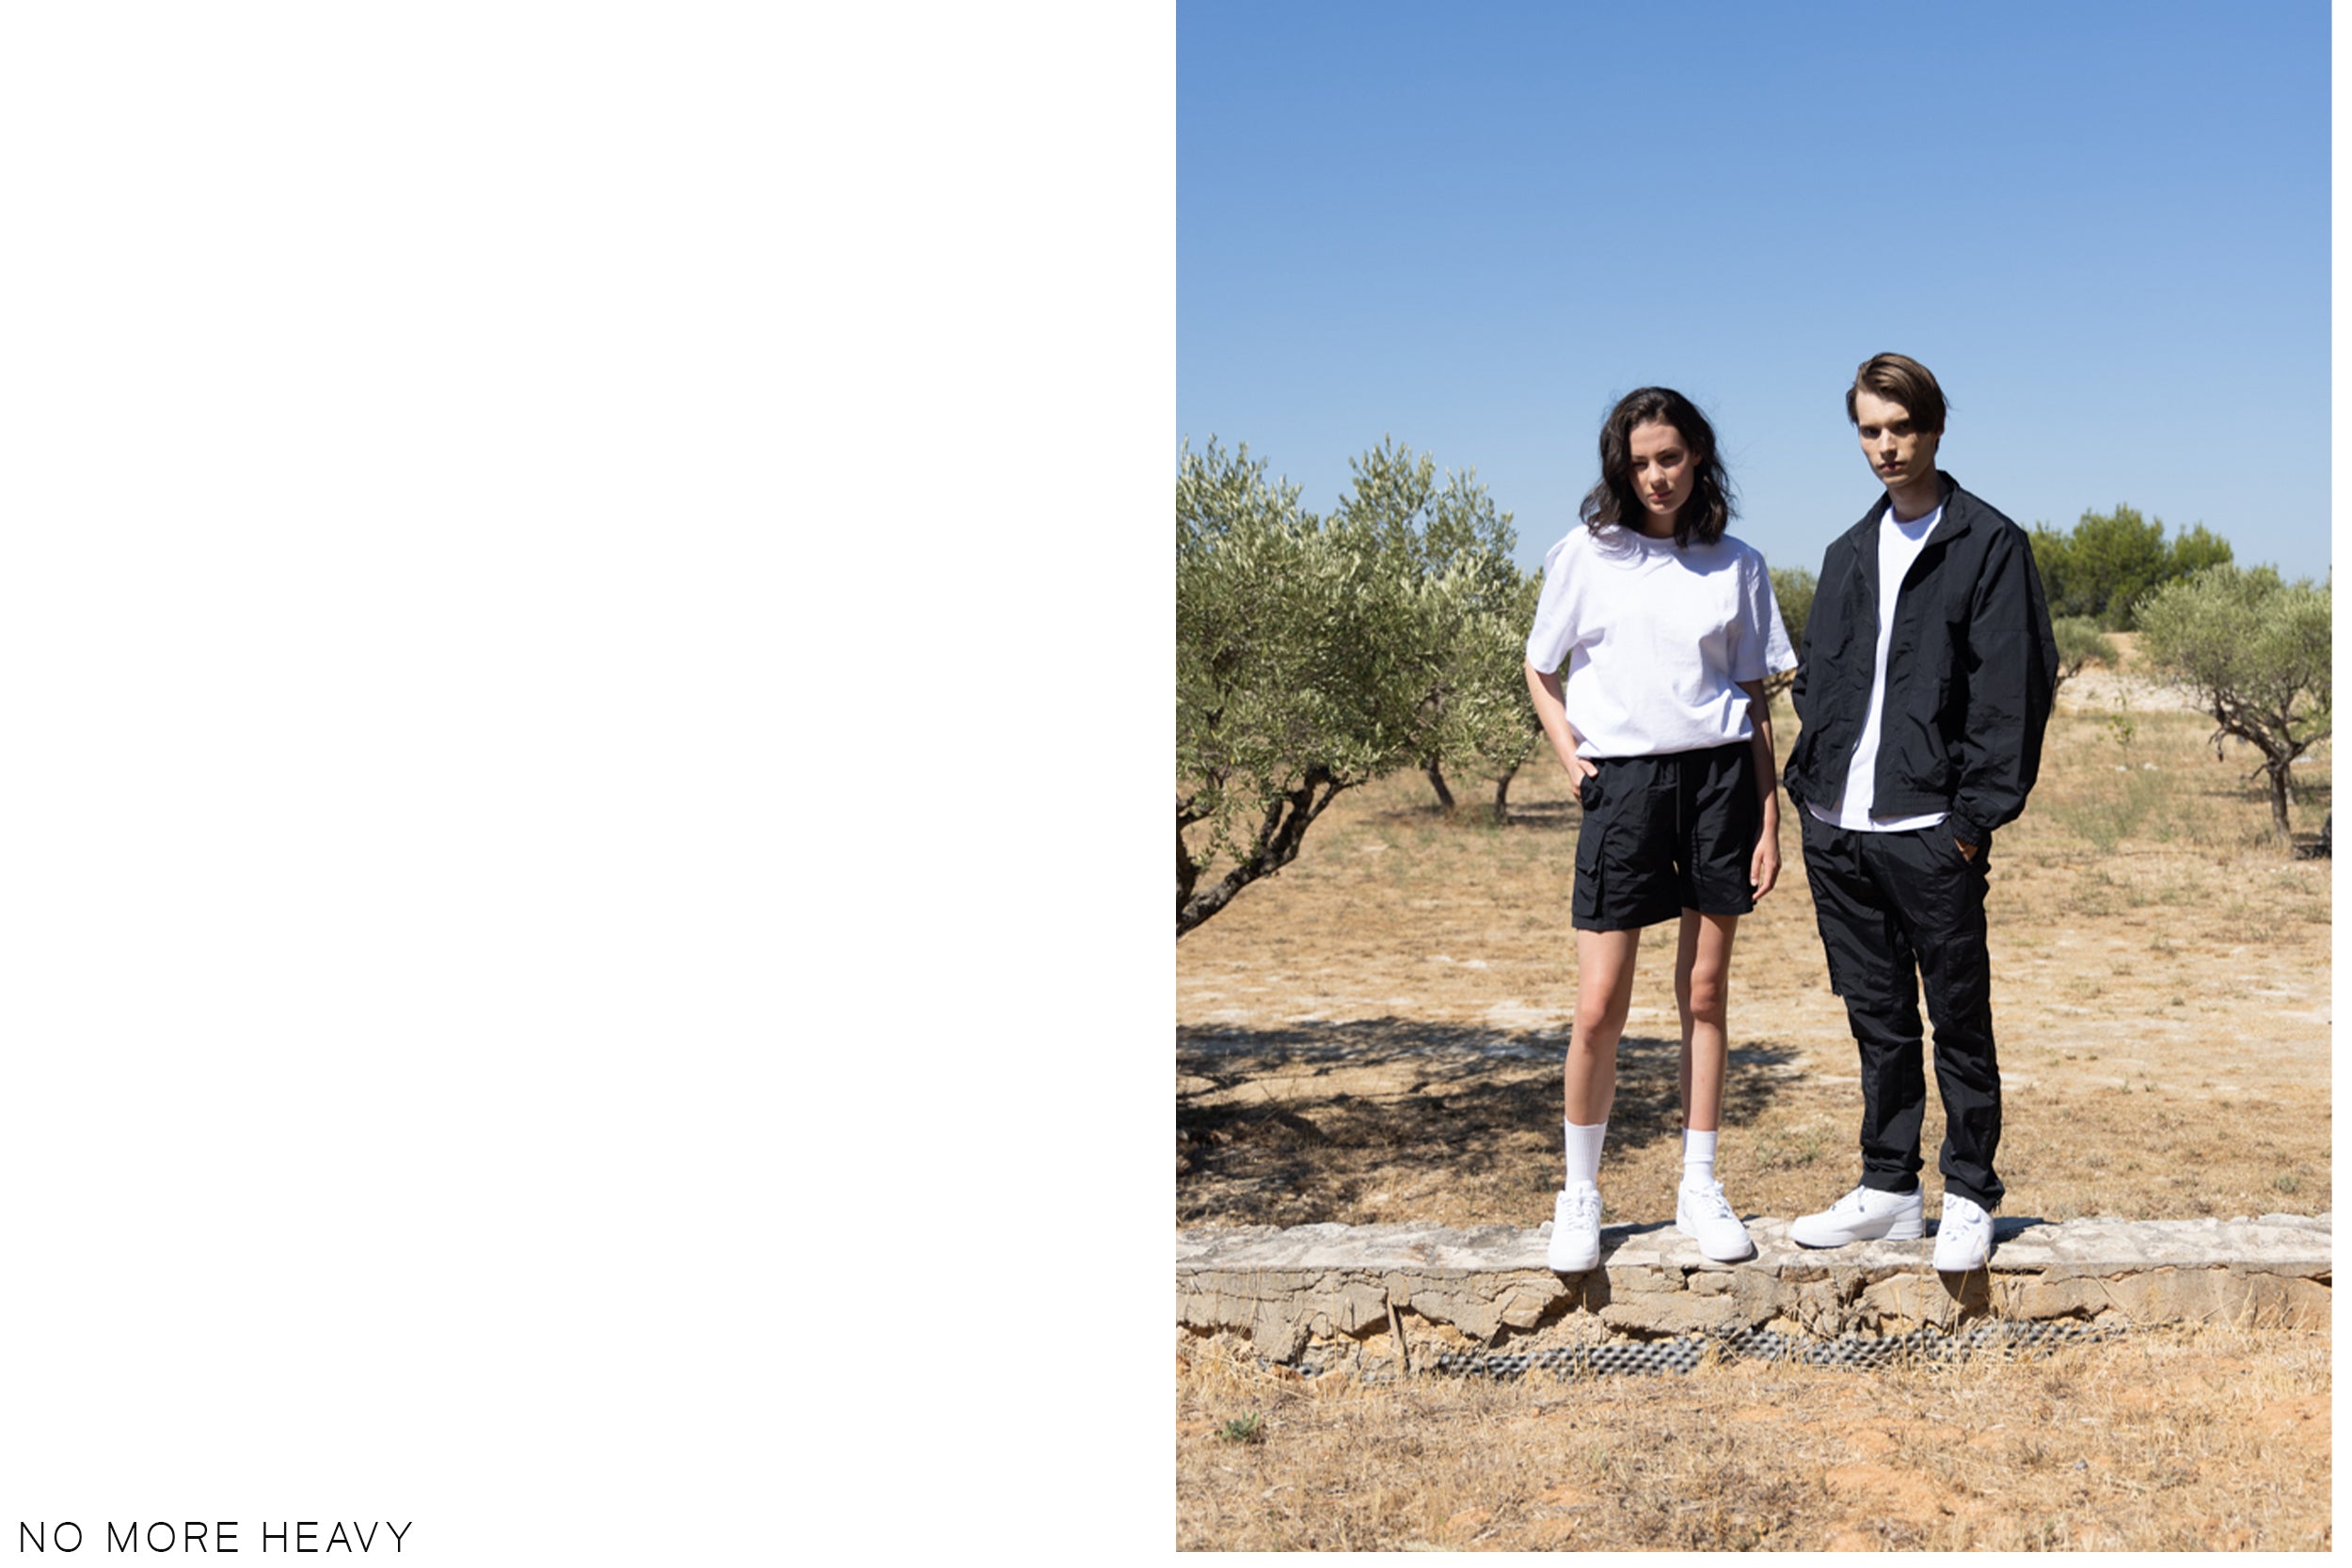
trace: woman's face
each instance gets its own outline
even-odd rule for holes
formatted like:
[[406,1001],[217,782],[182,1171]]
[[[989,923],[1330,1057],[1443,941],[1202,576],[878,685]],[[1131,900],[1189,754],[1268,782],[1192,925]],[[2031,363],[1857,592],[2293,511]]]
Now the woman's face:
[[1637,424],[1629,434],[1630,480],[1645,512],[1643,532],[1662,536],[1671,533],[1676,517],[1692,496],[1697,470],[1684,436],[1671,424],[1660,420]]

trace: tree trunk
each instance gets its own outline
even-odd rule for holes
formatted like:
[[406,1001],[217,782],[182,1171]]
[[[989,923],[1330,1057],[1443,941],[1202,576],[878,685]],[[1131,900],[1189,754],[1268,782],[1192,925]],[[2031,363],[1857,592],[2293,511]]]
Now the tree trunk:
[[1456,802],[1440,771],[1440,758],[1433,753],[1424,760],[1424,770],[1436,792],[1441,810],[1448,817],[1455,814]]
[[1179,798],[1176,802],[1176,819],[1177,908],[1180,915],[1192,896],[1201,863],[1190,853],[1184,837],[1185,830],[1208,815],[1204,810],[1196,809],[1197,797]]
[[[1221,910],[1242,887],[1286,865],[1296,856],[1305,832],[1339,791],[1352,785],[1333,780],[1325,768],[1310,768],[1299,788],[1273,800],[1258,832],[1254,851],[1210,886],[1189,897],[1180,897],[1176,934],[1180,939]],[[1180,845],[1180,890],[1186,858]]]
[[1507,792],[1518,769],[1516,766],[1500,774],[1497,778],[1493,812],[1495,820],[1498,824],[1507,821]]
[[2267,776],[2274,832],[2280,844],[2292,846],[2292,839],[2288,809],[2292,792],[2288,773],[2292,758],[2275,762],[2266,762],[2265,770]]

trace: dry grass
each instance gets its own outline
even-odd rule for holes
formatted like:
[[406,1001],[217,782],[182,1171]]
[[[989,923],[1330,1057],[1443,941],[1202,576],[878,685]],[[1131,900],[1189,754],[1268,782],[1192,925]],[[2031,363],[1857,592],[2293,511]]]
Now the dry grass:
[[[1676,1378],[1493,1386],[1424,1378],[1388,1387],[1298,1380],[1197,1347],[1180,1371],[1179,1540],[1192,1546],[2314,1546],[2328,1544],[2327,1337],[2160,1337],[2067,1353],[2042,1364],[1869,1373],[1733,1365]],[[2215,758],[2207,722],[2144,681],[2089,674],[2067,687],[2028,812],[1994,842],[1990,920],[2006,1100],[2000,1164],[2011,1215],[2157,1218],[2328,1209],[2329,865],[2276,847],[2250,754]],[[1438,819],[1420,777],[1406,773],[1342,798],[1288,871],[1246,892],[1178,948],[1178,1220],[1181,1225],[1419,1222],[1540,1225],[1561,1177],[1559,1068],[1576,985],[1567,909],[1576,806],[1557,768],[1545,762],[1516,784],[1510,823]],[[1792,823],[1783,886],[1741,927],[1731,982],[1732,1056],[1718,1173],[1742,1212],[1791,1215],[1820,1207],[1855,1180],[1858,1081],[1841,1005],[1829,991]],[[1645,938],[1601,1180],[1611,1223],[1669,1216],[1677,1172],[1672,927]],[[2304,767],[2295,823],[2307,848],[2328,807],[2329,752]],[[1258,1410],[1259,1441],[1223,1441],[1216,1426]],[[1931,1189],[1942,1115],[1931,1095],[1924,1148]]]
[[[1179,1354],[1177,1465],[1179,1549],[2326,1549],[2329,1544],[2328,1345],[2325,1335],[2206,1330],[2062,1350],[2034,1362],[1932,1366],[1872,1372],[1736,1362],[1673,1376],[1562,1382],[1539,1373],[1507,1385],[1426,1375],[1382,1386],[1334,1374],[1305,1380],[1219,1340]],[[1223,1434],[1254,1415],[1250,1440]]]

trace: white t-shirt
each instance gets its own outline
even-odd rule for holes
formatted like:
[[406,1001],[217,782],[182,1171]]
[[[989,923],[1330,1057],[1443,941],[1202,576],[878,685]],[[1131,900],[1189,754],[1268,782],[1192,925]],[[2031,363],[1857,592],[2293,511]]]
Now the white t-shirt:
[[1693,543],[1685,549],[1613,524],[1597,535],[1580,524],[1548,552],[1535,620],[1526,643],[1526,661],[1537,671],[1555,672],[1565,659],[1565,706],[1583,757],[1611,757],[1658,754],[1716,747],[1752,735],[1747,698],[1737,683],[1758,680],[1796,664],[1760,553],[1728,534],[1713,545]]
[[1864,725],[1852,756],[1840,800],[1830,806],[1807,805],[1817,818],[1852,830],[1874,832],[1915,831],[1939,824],[1947,814],[1938,812],[1904,816],[1883,816],[1874,814],[1875,761],[1883,736],[1883,715],[1896,603],[1904,576],[1923,549],[1928,537],[1942,517],[1941,504],[1918,519],[1899,522],[1890,505],[1879,528],[1878,625],[1872,689]]

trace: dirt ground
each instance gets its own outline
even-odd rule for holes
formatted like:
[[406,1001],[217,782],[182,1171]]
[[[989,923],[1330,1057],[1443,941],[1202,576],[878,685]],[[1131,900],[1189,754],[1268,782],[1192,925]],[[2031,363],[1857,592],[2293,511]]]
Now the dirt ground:
[[[2252,753],[2234,742],[2217,754],[2208,721],[2142,676],[2090,671],[2065,687],[2029,808],[1993,843],[1990,919],[2005,1101],[2000,1164],[2010,1215],[2160,1217],[2324,1212],[2329,1208],[2329,861],[2309,858],[2331,796],[2328,747],[2296,769],[2296,852],[2272,842]],[[1514,782],[1505,822],[1472,805],[1447,821],[1419,774],[1399,774],[1342,797],[1310,833],[1299,859],[1179,943],[1177,958],[1177,1222],[1184,1227],[1311,1222],[1541,1225],[1560,1181],[1560,1069],[1576,984],[1567,907],[1578,808],[1558,765],[1540,755]],[[1792,821],[1781,885],[1740,927],[1731,976],[1729,1070],[1717,1175],[1741,1213],[1790,1216],[1823,1207],[1857,1179],[1858,1077],[1841,1005],[1829,990]],[[1668,1217],[1678,1167],[1672,925],[1645,937],[1601,1176],[1608,1223]],[[2324,1412],[2280,1440],[2303,1444],[2326,1528],[2327,1426]],[[1931,1095],[1924,1148],[1932,1213],[1941,1114]],[[1784,700],[1775,711],[1783,754],[1796,726]],[[1465,802],[1489,798],[1492,784],[1454,780]],[[2325,1337],[2313,1376],[2325,1407]],[[2235,1355],[2268,1367],[2260,1343]]]

